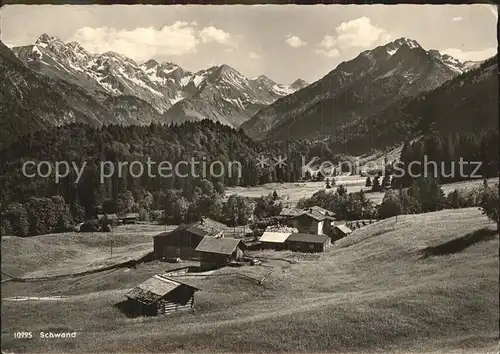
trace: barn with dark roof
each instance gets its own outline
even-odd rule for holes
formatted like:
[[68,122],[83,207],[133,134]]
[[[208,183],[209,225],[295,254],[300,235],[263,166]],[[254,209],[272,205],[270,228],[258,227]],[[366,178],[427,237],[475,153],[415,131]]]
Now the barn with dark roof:
[[207,218],[204,218],[198,222],[187,224],[182,224],[174,230],[170,232],[164,232],[159,234],[154,237],[154,252],[155,258],[160,260],[172,258],[191,259],[197,259],[198,255],[195,250],[198,245],[205,236],[216,237],[221,236],[227,227],[223,224]]

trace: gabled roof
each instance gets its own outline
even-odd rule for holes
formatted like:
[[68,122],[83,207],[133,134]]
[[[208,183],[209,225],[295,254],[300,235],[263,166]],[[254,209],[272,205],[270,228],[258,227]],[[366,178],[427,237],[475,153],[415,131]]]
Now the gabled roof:
[[190,233],[203,237],[208,235],[209,233],[210,235],[210,231],[204,230],[198,227],[196,226],[198,225],[192,225],[194,226],[190,226],[185,230],[188,231]]
[[286,242],[292,241],[296,242],[315,243],[319,243],[323,244],[324,243],[328,240],[329,236],[325,235],[310,234],[302,233],[293,233],[287,238]]
[[189,224],[180,224],[177,228],[170,232],[163,232],[153,237],[163,237],[181,231],[186,230],[186,231],[201,237],[210,236],[214,236],[224,231],[228,227],[223,224],[208,218],[204,218],[203,221],[194,222]]
[[191,226],[190,224],[182,224],[178,226],[178,227],[171,231],[168,231],[162,232],[154,236],[154,238],[159,237],[163,237],[168,236],[176,232],[178,232],[184,230],[185,230]]
[[352,233],[352,230],[348,227],[345,225],[336,225],[335,228],[339,230],[345,234],[349,234]]
[[158,274],[140,284],[125,295],[127,298],[135,300],[148,305],[153,303],[159,300],[169,293],[175,289],[180,286],[185,286],[190,288],[194,290],[194,291],[198,291],[199,289],[189,285],[175,281],[163,275],[158,275]]
[[318,206],[313,206],[309,208],[312,210],[318,212],[326,216],[331,216],[331,217],[335,216],[335,213],[331,211]]
[[292,233],[290,232],[273,232],[265,231],[259,240],[260,242],[279,243],[284,243],[287,239]]
[[227,226],[221,223],[208,218],[201,218],[203,219],[195,223],[191,224],[191,227],[187,229],[188,232],[192,232],[198,235],[203,236],[214,236],[225,230]]
[[209,236],[203,238],[194,251],[208,253],[220,254],[225,255],[231,255],[235,251],[237,247],[245,247],[241,240],[232,238],[224,237],[217,238]]
[[305,211],[301,209],[293,208],[283,208],[279,215],[282,216],[295,216],[303,214]]
[[330,218],[326,216],[317,211],[311,210],[312,211],[307,211],[301,214],[294,217],[294,218],[298,218],[307,217],[311,218],[317,221],[322,221],[326,219],[328,219]]

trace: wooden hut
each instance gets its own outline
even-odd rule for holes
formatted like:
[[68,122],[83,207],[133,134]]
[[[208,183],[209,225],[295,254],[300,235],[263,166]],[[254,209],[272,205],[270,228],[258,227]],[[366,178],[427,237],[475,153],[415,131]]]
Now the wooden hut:
[[285,244],[285,248],[293,251],[304,252],[324,252],[325,250],[331,243],[330,237],[326,235],[311,234],[299,233],[293,233],[286,239]]
[[124,224],[134,224],[138,221],[140,216],[139,213],[128,213],[119,217],[119,220]]
[[196,248],[196,252],[199,254],[201,269],[216,269],[224,266],[233,261],[239,261],[243,259],[243,251],[246,247],[242,241],[238,239],[223,237],[212,237],[208,236],[204,238]]
[[194,306],[194,296],[195,292],[201,290],[194,287],[171,279],[163,275],[155,275],[133,289],[126,294],[127,300],[123,308],[129,315],[136,316],[152,316],[163,315],[179,311],[191,310]]
[[352,233],[352,230],[348,227],[345,225],[336,225],[333,230],[331,240],[334,241],[338,240],[347,236]]
[[264,248],[279,250],[285,250],[285,241],[292,233],[291,231],[279,230],[271,230],[269,231],[265,231],[262,235],[259,240],[263,247]]

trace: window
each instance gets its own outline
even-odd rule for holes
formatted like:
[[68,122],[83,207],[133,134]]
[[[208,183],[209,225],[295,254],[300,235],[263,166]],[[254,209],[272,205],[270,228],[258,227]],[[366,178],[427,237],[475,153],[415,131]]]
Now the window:
[[314,248],[314,244],[310,244],[309,247],[310,250],[313,250]]

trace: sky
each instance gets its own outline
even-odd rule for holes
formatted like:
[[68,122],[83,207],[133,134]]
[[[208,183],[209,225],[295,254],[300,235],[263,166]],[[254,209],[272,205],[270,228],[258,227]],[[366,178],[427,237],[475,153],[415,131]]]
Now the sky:
[[6,5],[1,8],[1,40],[9,47],[33,44],[42,33],[58,37],[65,42],[76,41],[93,54],[114,51],[125,55],[140,63],[149,59],[172,62],[190,71],[197,71],[215,65],[228,64],[249,78],[263,74],[281,84],[289,84],[299,78],[312,82],[321,78],[343,61],[351,60],[363,51],[402,37],[414,39],[426,50],[435,49],[453,56],[460,60],[484,60],[497,52],[496,26],[498,14],[494,5],[470,5],[217,5],[176,5],[172,6],[138,5],[86,5]]

